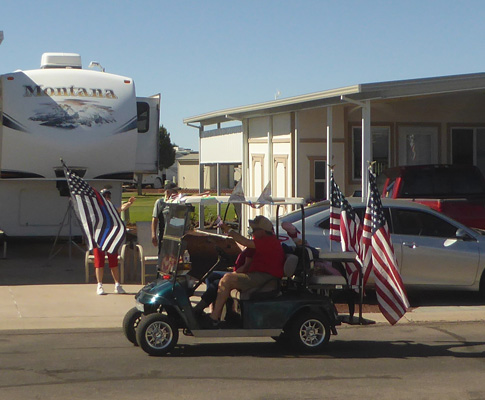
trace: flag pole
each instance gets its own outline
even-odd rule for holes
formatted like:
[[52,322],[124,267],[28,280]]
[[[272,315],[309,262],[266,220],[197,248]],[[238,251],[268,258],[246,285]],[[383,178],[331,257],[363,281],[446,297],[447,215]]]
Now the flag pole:
[[[332,244],[333,240],[330,239],[331,229],[329,226],[329,251],[332,252]],[[331,176],[333,179],[333,175],[335,164],[332,165],[327,163],[328,166],[330,171]],[[327,199],[331,201],[331,197],[329,196],[333,195],[331,193],[327,193]],[[332,187],[332,185],[329,186]],[[330,210],[331,212],[331,207]],[[331,202],[330,204],[332,204]]]
[[[364,324],[363,315],[362,311],[364,299],[363,298],[364,294],[363,281],[363,265],[360,266],[359,277],[359,324],[362,325]],[[377,162],[375,161],[368,161],[368,173],[369,175],[372,171],[373,165]],[[366,208],[370,194],[370,187],[367,192],[367,193]]]

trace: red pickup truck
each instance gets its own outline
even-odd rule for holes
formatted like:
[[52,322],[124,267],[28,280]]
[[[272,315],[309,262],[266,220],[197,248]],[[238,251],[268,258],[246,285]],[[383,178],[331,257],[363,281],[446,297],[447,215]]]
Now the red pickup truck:
[[479,169],[474,166],[450,165],[421,165],[417,166],[406,166],[390,168],[382,172],[381,179],[385,178],[382,197],[398,199],[409,199],[428,206],[468,226],[485,229],[485,180]]

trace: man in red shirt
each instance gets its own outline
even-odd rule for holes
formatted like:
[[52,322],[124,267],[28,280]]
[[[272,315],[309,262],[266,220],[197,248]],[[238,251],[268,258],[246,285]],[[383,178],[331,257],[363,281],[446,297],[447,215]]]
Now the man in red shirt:
[[255,249],[252,261],[247,272],[245,271],[230,273],[223,276],[219,283],[217,297],[210,317],[216,326],[220,319],[224,305],[230,294],[232,289],[247,290],[256,287],[260,287],[270,280],[283,277],[283,273],[285,256],[281,245],[273,230],[273,225],[269,219],[261,215],[248,222],[253,232],[253,240],[249,239],[230,229],[227,225],[223,224],[222,229],[237,242],[246,247]]

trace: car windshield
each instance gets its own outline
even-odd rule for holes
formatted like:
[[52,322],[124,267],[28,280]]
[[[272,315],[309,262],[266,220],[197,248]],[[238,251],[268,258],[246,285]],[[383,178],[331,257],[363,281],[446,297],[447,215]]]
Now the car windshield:
[[[305,218],[316,214],[326,210],[329,208],[329,201],[322,201],[324,202],[319,202],[305,208],[304,211]],[[298,209],[280,218],[280,222],[286,222],[293,223],[301,220],[301,211],[302,210]]]
[[466,170],[461,169],[443,168],[425,168],[421,169],[411,169],[406,171],[406,175],[403,181],[402,196],[407,198],[420,197],[463,197],[481,195],[485,194],[485,185],[479,170],[475,168],[471,168]]

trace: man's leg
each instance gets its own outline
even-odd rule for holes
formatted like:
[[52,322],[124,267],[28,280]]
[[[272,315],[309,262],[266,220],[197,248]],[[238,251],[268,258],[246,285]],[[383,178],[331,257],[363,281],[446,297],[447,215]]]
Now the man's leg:
[[110,270],[113,278],[115,282],[115,293],[121,294],[125,294],[126,293],[124,289],[122,287],[120,283],[120,279],[118,263],[118,254],[114,254],[108,253],[108,258]]
[[230,273],[224,275],[221,279],[219,283],[217,296],[214,304],[214,308],[210,316],[213,320],[217,321],[221,318],[223,308],[232,290],[237,288],[238,284],[238,273]]
[[104,269],[105,255],[103,251],[102,251],[98,248],[94,248],[93,251],[94,256],[94,260],[95,274],[98,285],[97,290],[97,294],[101,295],[105,294],[102,284],[103,280]]

